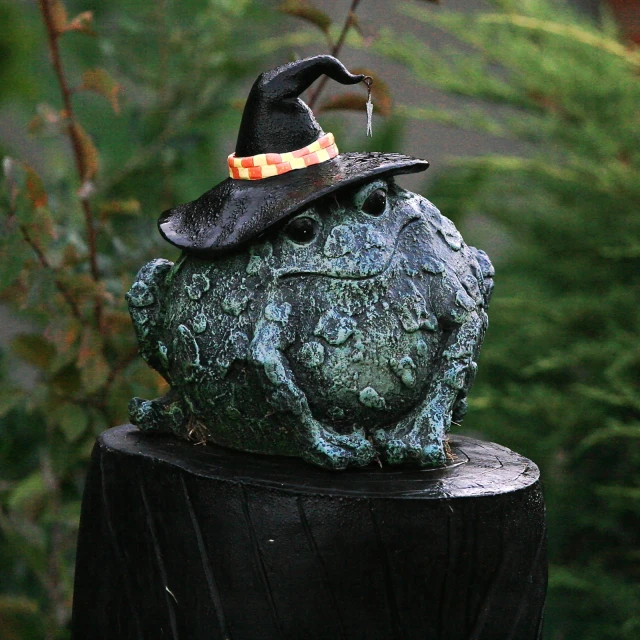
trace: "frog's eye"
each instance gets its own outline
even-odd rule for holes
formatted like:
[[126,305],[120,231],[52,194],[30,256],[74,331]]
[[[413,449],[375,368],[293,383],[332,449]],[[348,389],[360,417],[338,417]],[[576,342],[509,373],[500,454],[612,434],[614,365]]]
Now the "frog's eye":
[[289,239],[298,244],[308,244],[314,240],[318,232],[319,228],[318,222],[312,218],[305,216],[299,216],[291,221],[284,229],[284,233]]
[[362,206],[362,211],[367,214],[373,216],[379,216],[383,214],[386,208],[387,200],[387,193],[385,189],[379,188],[373,191],[366,199]]

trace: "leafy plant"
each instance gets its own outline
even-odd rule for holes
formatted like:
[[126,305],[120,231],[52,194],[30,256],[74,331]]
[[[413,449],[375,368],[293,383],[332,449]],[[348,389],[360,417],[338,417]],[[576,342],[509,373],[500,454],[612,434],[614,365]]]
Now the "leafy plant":
[[544,0],[493,0],[493,11],[468,14],[426,11],[417,5],[403,4],[400,9],[413,18],[444,30],[472,49],[464,54],[461,45],[435,50],[412,36],[384,31],[375,46],[378,51],[406,65],[418,80],[474,101],[456,112],[399,106],[408,116],[499,135],[526,143],[526,155],[495,155],[455,160],[428,195],[462,225],[475,220],[464,236],[486,247],[496,229],[507,242],[495,243],[497,275],[489,333],[481,354],[480,371],[465,424],[537,461],[541,465],[548,506],[551,570],[547,630],[548,638],[614,639],[639,637],[640,627],[638,550],[640,543],[640,456],[637,445],[640,434],[640,308],[638,304],[640,285],[640,50],[620,40],[615,25],[605,18],[599,27],[562,5]]

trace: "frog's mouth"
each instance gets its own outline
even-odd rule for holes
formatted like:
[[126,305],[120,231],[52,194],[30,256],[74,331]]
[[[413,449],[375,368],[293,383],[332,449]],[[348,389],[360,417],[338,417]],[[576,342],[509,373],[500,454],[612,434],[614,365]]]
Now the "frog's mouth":
[[[387,272],[394,262],[399,245],[404,235],[405,230],[422,219],[420,216],[415,216],[408,219],[402,226],[397,234],[392,248],[387,258],[381,265],[377,264],[373,265],[370,273],[350,273],[348,269],[344,268],[340,273],[336,273],[337,269],[337,260],[328,261],[326,270],[321,268],[300,268],[295,270],[278,273],[278,278],[282,280],[298,276],[309,275],[340,280],[369,280],[380,276]],[[362,258],[363,263],[366,260]]]

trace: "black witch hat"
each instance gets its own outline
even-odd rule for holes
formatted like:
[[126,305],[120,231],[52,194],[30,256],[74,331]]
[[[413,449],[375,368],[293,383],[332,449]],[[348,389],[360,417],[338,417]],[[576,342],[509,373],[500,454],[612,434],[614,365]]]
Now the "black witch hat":
[[254,238],[271,226],[315,200],[343,187],[367,180],[375,176],[420,172],[428,168],[428,162],[400,154],[384,153],[338,153],[331,134],[324,134],[309,108],[298,96],[323,74],[342,84],[353,84],[363,81],[365,76],[351,74],[335,57],[323,55],[292,62],[260,75],[251,89],[243,114],[235,151],[229,158],[230,177],[214,187],[196,200],[164,212],[158,222],[161,235],[171,243],[189,253],[210,256],[232,249]]

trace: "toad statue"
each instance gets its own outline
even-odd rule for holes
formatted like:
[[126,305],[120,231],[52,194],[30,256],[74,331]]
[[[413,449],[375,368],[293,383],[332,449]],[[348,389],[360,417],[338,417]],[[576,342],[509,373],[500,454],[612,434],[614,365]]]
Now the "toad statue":
[[294,456],[330,469],[365,466],[373,462],[429,468],[447,464],[447,432],[466,413],[467,395],[477,371],[476,359],[488,325],[487,312],[495,272],[485,253],[465,244],[454,225],[425,198],[398,187],[393,176],[426,170],[428,162],[407,156],[387,153],[339,153],[332,134],[323,132],[307,105],[298,96],[323,74],[345,85],[363,81],[331,56],[319,56],[287,64],[259,76],[252,88],[243,115],[235,152],[228,158],[230,177],[193,202],[166,211],[159,220],[162,237],[183,251],[177,263],[156,259],[142,268],[127,297],[142,357],[168,381],[171,390],[159,400],[132,399],[129,418],[140,430],[172,433],[179,437],[255,453]]

